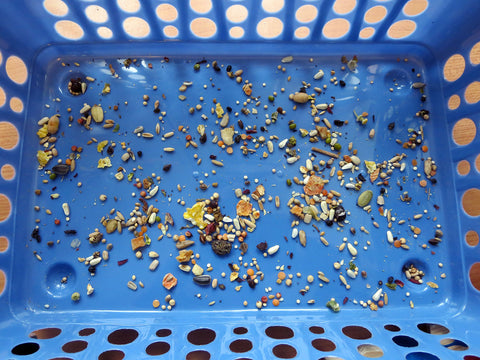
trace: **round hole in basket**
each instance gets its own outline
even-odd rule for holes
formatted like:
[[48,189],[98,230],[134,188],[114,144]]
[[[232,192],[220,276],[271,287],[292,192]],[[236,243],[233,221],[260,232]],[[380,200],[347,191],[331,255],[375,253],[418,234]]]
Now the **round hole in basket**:
[[466,243],[470,246],[474,247],[478,245],[479,241],[479,235],[476,231],[472,230],[470,230],[466,233],[465,237]]
[[399,335],[392,338],[393,342],[399,346],[406,347],[414,347],[418,346],[418,341],[411,337],[404,335]]
[[216,34],[217,30],[217,28],[216,23],[212,20],[208,18],[204,17],[200,17],[192,20],[190,24],[190,29],[193,34],[200,38],[209,38]]
[[474,65],[478,65],[480,62],[480,42],[477,42],[472,48],[469,55],[470,62]]
[[480,214],[480,189],[475,188],[471,188],[471,189],[466,190],[462,196],[462,206],[464,211],[470,216],[474,217],[478,217]]
[[478,155],[477,156],[475,160],[475,167],[478,173],[479,172],[480,174],[480,154]]
[[432,354],[424,352],[413,352],[406,355],[406,360],[440,360],[438,357]]
[[150,33],[150,27],[147,21],[139,17],[132,17],[134,16],[126,18],[123,22],[123,28],[126,33],[132,37],[137,38],[142,38],[147,37]]
[[274,13],[278,12],[284,8],[285,0],[262,0],[262,7],[264,11],[270,13]]
[[396,325],[392,324],[388,324],[384,326],[384,329],[388,331],[394,332],[398,332],[402,329]]
[[480,357],[472,355],[468,355],[464,356],[463,360],[480,360]]
[[156,331],[156,336],[159,337],[167,337],[171,335],[172,333],[173,332],[169,329],[160,329]]
[[473,81],[473,82],[469,84],[465,90],[465,94],[464,95],[465,101],[469,104],[474,104],[480,101],[480,82],[478,81]]
[[145,350],[148,355],[155,356],[162,355],[166,353],[170,350],[170,344],[166,342],[160,341],[151,344],[147,346],[146,350]]
[[344,335],[353,339],[360,340],[364,340],[368,339],[372,337],[372,333],[367,329],[365,327],[359,326],[347,326],[342,328],[342,331]]
[[328,339],[320,338],[316,339],[313,339],[311,343],[313,347],[317,350],[325,352],[335,351],[336,347],[335,343]]
[[416,30],[417,26],[415,22],[411,20],[399,20],[391,25],[388,30],[387,33],[390,38],[397,39],[401,39],[407,37],[412,34]]
[[12,97],[10,100],[9,104],[10,108],[13,112],[20,113],[23,111],[24,107],[23,102],[20,98],[16,97]]
[[6,275],[4,271],[0,270],[0,295],[4,292],[6,285]]
[[251,341],[247,339],[237,339],[239,340],[234,340],[229,346],[230,350],[235,353],[242,353],[250,351],[253,347],[253,345]]
[[303,23],[308,23],[313,21],[317,18],[318,12],[318,8],[312,5],[303,5],[298,8],[295,14],[295,17],[298,22]]
[[27,342],[27,343],[18,344],[11,350],[12,354],[17,355],[23,356],[30,355],[35,353],[40,349],[40,345],[36,343],[31,342]]
[[0,121],[0,133],[4,135],[0,139],[0,149],[9,150],[10,150],[17,146],[17,145],[19,141],[19,134],[17,129],[12,123],[4,121]]
[[232,38],[237,39],[241,38],[243,37],[245,32],[243,28],[239,26],[234,26],[229,30],[229,34]]
[[275,346],[272,350],[273,354],[277,357],[283,359],[289,359],[293,358],[297,356],[297,351],[293,346],[286,344],[280,344]]
[[310,30],[308,27],[304,26],[297,28],[294,33],[295,37],[299,39],[303,39],[307,38],[310,34]]
[[63,1],[59,0],[45,0],[44,2],[43,0],[43,5],[46,11],[50,13],[52,15],[60,17],[67,15],[68,11],[69,10],[67,5]]
[[464,351],[469,349],[469,346],[464,342],[460,340],[451,338],[445,338],[440,341],[440,344],[451,350],[458,351]]
[[109,15],[108,17],[108,13],[103,7],[96,5],[90,5],[85,9],[85,13],[88,19],[93,22],[98,23],[103,23],[107,21],[108,21]]
[[194,330],[193,330],[188,333],[187,338],[189,342],[195,345],[206,345],[214,341],[216,337],[216,335],[215,331],[207,328],[202,328]]
[[82,351],[86,349],[88,345],[88,342],[81,340],[75,340],[67,343],[62,346],[62,350],[67,353],[77,353]]
[[419,15],[425,11],[428,6],[428,1],[426,0],[411,0],[407,3],[406,3],[403,9],[404,14],[408,16],[415,16]]
[[248,10],[245,6],[237,4],[236,4],[229,7],[226,12],[226,16],[229,21],[233,23],[240,23],[246,20],[248,16]]
[[170,4],[159,4],[156,9],[156,13],[157,17],[161,19],[162,21],[169,22],[175,21],[178,17],[178,13],[177,8]]
[[294,335],[294,331],[288,327],[284,326],[271,326],[265,329],[265,334],[269,337],[275,339],[288,339],[293,337]]
[[0,109],[4,104],[5,106],[6,100],[6,94],[2,87],[0,85]]
[[364,19],[366,23],[372,24],[377,23],[383,20],[387,14],[387,10],[384,6],[378,5],[369,9],[365,14]]
[[51,339],[57,337],[62,331],[61,329],[57,328],[42,328],[44,329],[40,329],[32,331],[29,335],[30,338],[37,339]]
[[476,135],[476,125],[471,119],[467,118],[462,118],[456,122],[452,130],[452,137],[454,141],[457,145],[464,146],[470,144],[474,139]]
[[11,203],[8,197],[3,194],[0,194],[0,223],[4,221],[10,216],[11,210]]
[[444,66],[443,72],[445,80],[450,81],[448,82],[453,82],[459,79],[463,75],[465,68],[465,60],[463,56],[459,54],[454,54],[447,60]]
[[457,163],[457,173],[462,176],[465,176],[469,174],[470,170],[470,163],[466,160],[462,160]]
[[317,326],[311,326],[308,330],[314,334],[323,334],[325,331],[323,327]]
[[442,335],[447,334],[451,331],[449,329],[442,325],[433,323],[421,323],[417,325],[418,329],[426,333],[436,335]]
[[356,0],[336,0],[333,6],[333,9],[336,13],[341,15],[346,14],[350,12],[355,8],[356,4]]
[[461,99],[459,95],[455,94],[451,96],[448,101],[448,108],[451,110],[455,110],[459,107],[461,103]]
[[248,333],[248,329],[244,327],[237,327],[233,329],[233,333],[238,335],[242,335]]
[[103,352],[99,355],[98,360],[123,360],[125,356],[124,352],[119,350],[110,350]]
[[8,238],[4,236],[0,236],[0,253],[2,253],[8,250],[9,246],[9,242]]
[[15,172],[15,167],[9,164],[6,164],[1,167],[0,172],[2,178],[7,181],[12,180],[15,178],[16,170]]
[[337,39],[342,37],[346,34],[347,34],[350,29],[350,23],[348,20],[340,18],[336,18],[328,21],[324,26],[322,30],[323,35],[327,38],[330,39]]
[[366,39],[370,38],[374,35],[375,31],[375,28],[371,27],[365,27],[360,31],[359,36],[362,39]]
[[362,344],[357,347],[357,350],[362,356],[370,358],[378,358],[383,356],[384,355],[383,350],[379,347],[375,345],[369,344]]
[[82,38],[84,35],[84,31],[81,26],[77,23],[70,20],[60,20],[55,23],[54,27],[58,34],[67,39],[73,40],[77,40]]
[[192,10],[198,13],[203,14],[207,13],[208,12],[212,9],[212,1],[210,0],[190,0],[190,6]]
[[117,4],[121,10],[125,11],[123,12],[133,13],[137,12],[140,8],[141,6],[139,0],[117,0]]
[[137,330],[131,329],[118,329],[109,334],[108,338],[108,342],[112,344],[119,345],[123,345],[131,343],[136,340],[139,334]]
[[23,84],[26,82],[28,75],[28,71],[26,65],[23,60],[16,56],[9,56],[6,61],[5,67],[7,75],[10,79],[12,81],[17,84]]
[[186,355],[186,360],[210,360],[211,356],[209,352],[202,350],[197,350],[191,352]]
[[84,328],[79,331],[79,336],[89,336],[95,333],[97,331],[93,328]]
[[271,39],[276,37],[282,34],[284,26],[283,22],[279,18],[273,17],[266,17],[259,21],[256,28],[258,35],[266,39]]

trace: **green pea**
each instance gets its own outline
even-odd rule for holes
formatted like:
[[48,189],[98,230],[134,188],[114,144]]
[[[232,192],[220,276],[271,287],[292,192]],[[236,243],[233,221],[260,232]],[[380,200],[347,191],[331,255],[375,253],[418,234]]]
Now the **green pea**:
[[296,128],[296,124],[295,123],[291,123],[290,125],[289,123],[289,129],[291,130],[295,130]]
[[272,102],[274,101],[274,97],[275,96],[271,95],[269,97],[268,95],[268,100]]
[[55,173],[51,173],[49,176],[50,180],[52,180],[56,179],[57,175]]
[[71,296],[72,301],[76,301],[76,302],[80,300],[80,296],[79,292],[74,292]]
[[196,71],[200,70],[200,64],[195,64],[194,67],[195,72]]
[[341,150],[342,147],[340,143],[335,143],[334,145],[334,149],[338,151]]
[[330,144],[331,142],[331,138],[329,137],[327,137],[325,141],[327,143],[325,144]]
[[292,180],[291,179],[287,179],[286,182],[287,186],[291,186],[292,184]]

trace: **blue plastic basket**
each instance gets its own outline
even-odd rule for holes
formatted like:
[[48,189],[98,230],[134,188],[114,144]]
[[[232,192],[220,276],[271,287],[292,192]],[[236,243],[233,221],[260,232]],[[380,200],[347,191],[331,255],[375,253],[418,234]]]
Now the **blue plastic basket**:
[[[480,42],[479,1],[387,0],[150,0],[2,1],[0,32],[0,353],[1,359],[323,359],[327,360],[375,358],[417,360],[480,359],[478,320],[480,297],[480,264],[478,255],[480,144],[478,128]],[[182,217],[186,209],[218,192],[221,213],[235,219],[238,188],[261,214],[255,226],[245,225],[247,250],[242,257],[237,233],[229,256],[216,256]],[[345,222],[336,218],[332,227],[322,220],[303,221],[290,214],[287,202],[306,205],[301,177],[311,170],[305,159],[313,159],[313,171],[331,180],[324,189],[338,191],[347,212]],[[147,231],[150,241],[139,260],[131,249],[132,229],[107,235],[101,217],[114,218],[117,210],[127,217],[142,196],[132,184],[150,175],[159,192],[145,201],[159,209]],[[196,262],[224,288],[194,284],[191,273],[179,271],[174,236],[191,231]],[[238,136],[231,153],[213,142],[222,127],[216,109],[227,112]],[[39,145],[39,119],[60,114],[58,140]],[[92,270],[83,262],[96,251],[107,251],[105,243],[89,244],[88,237],[97,227],[105,236],[109,257]],[[101,104],[107,121],[86,128],[79,112],[85,105]],[[363,159],[381,163],[403,153],[407,156],[381,170],[385,177],[371,182]],[[341,149],[313,139],[318,133],[301,134],[329,124]],[[65,176],[50,176],[54,163],[71,155],[77,166]],[[59,155],[38,170],[37,152],[50,148],[54,143]],[[410,264],[426,273],[418,285],[407,280],[405,270]],[[363,162],[351,174],[344,155],[353,155],[349,141]],[[358,195],[372,189],[371,212],[357,206]],[[295,136],[297,153],[288,155],[278,143]],[[167,272],[178,278],[178,285],[168,292],[161,284]],[[438,169],[428,179],[423,172],[426,159],[433,158]],[[312,95],[305,105],[288,98],[299,90]],[[75,96],[68,89],[79,77],[86,93]],[[247,283],[247,268],[253,269],[259,281],[253,290]],[[159,253],[159,268],[150,270],[149,250]],[[261,242],[280,246],[276,254],[255,248]],[[257,203],[254,193],[258,184],[265,185],[265,201]],[[349,262],[367,274],[348,277]],[[292,227],[306,233],[306,247],[292,233]],[[113,167],[98,170],[97,160],[108,157]],[[358,175],[365,176],[360,192],[344,185],[358,182]],[[310,150],[312,146],[341,157],[326,165],[331,156]],[[337,313],[325,306],[333,297],[341,308]],[[196,126],[205,124],[207,140],[204,145]],[[128,147],[137,160],[121,161]],[[121,166],[126,170],[122,182],[114,178]],[[375,203],[382,187],[386,206]],[[369,120],[362,126],[352,110]],[[292,284],[276,280],[283,271]],[[70,205],[70,216],[63,213],[62,202]],[[229,281],[234,271],[245,281]],[[286,112],[272,121],[278,106]],[[316,271],[322,271],[330,282],[321,281]],[[390,244],[387,230],[400,242]],[[323,79],[312,78],[320,69],[324,71]],[[103,150],[96,147],[102,140],[109,140]],[[72,301],[72,293],[80,292],[80,301]],[[31,232],[38,226],[41,241]],[[87,283],[96,290],[87,296]],[[278,291],[279,307],[272,305]],[[246,96],[251,82],[253,97]],[[343,261],[338,270],[332,264]],[[160,308],[151,306],[157,298]]]

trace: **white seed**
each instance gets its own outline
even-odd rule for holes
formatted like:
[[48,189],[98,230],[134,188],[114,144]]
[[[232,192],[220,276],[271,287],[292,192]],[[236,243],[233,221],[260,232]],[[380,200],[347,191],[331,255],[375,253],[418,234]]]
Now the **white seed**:
[[169,138],[173,136],[174,134],[173,130],[172,132],[168,132],[164,134],[164,138]]
[[131,155],[127,152],[125,153],[121,156],[121,159],[125,162],[129,160],[130,156]]
[[163,150],[166,152],[174,152],[175,150],[175,148],[171,147],[165,147]]
[[91,266],[95,266],[99,264],[102,260],[102,258],[101,257],[97,257],[93,259],[89,262],[90,267]]
[[134,291],[138,290],[137,289],[137,285],[132,281],[129,281],[127,284],[127,287]]
[[67,203],[63,203],[62,206],[63,211],[65,215],[65,216],[69,216],[70,215],[70,211],[69,204]]
[[270,256],[271,255],[275,254],[279,249],[279,245],[275,245],[271,247],[267,250],[267,252]]
[[350,278],[355,279],[356,277],[356,275],[354,271],[350,269],[348,269],[347,272],[347,274]]
[[296,162],[300,157],[298,156],[294,156],[287,158],[287,162],[288,164],[292,164]]
[[349,251],[352,256],[356,256],[357,254],[357,250],[352,244],[348,243],[347,242],[347,247]]
[[383,291],[381,287],[380,289],[377,290],[372,297],[372,300],[376,302],[379,301]]
[[317,80],[322,79],[324,76],[324,71],[320,69],[314,76],[314,79]]
[[375,129],[372,128],[369,133],[369,137],[372,138],[375,136]]
[[106,261],[109,259],[109,252],[107,250],[103,250],[102,254],[102,258],[105,262]]
[[150,263],[149,268],[150,271],[154,271],[158,266],[159,265],[159,261],[156,259],[155,259]]
[[350,157],[353,164],[358,166],[358,164],[359,166],[361,162],[360,160],[357,156],[353,155],[350,156]]
[[390,232],[392,231],[387,231],[387,240],[389,243],[393,243],[394,242],[394,238],[392,233]]
[[344,165],[344,167],[343,165],[341,169],[344,170],[349,170],[353,168],[354,164],[352,163],[348,163]]
[[278,145],[280,149],[283,149],[286,145],[288,141],[288,139],[285,139],[281,141]]
[[94,290],[93,286],[89,283],[87,285],[87,295],[91,295],[94,291]]
[[299,232],[299,239],[300,243],[304,248],[306,245],[306,235],[305,231],[301,230]]
[[269,140],[267,143],[267,146],[269,153],[273,153],[274,148],[273,146],[273,142]]
[[298,228],[294,227],[292,230],[292,234],[291,235],[292,239],[295,239],[298,235]]

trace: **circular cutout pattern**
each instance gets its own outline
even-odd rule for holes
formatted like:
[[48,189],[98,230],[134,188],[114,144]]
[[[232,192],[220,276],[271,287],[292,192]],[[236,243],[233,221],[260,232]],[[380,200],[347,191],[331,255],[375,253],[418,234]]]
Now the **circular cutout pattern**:
[[125,12],[132,13],[137,12],[140,8],[140,4],[139,0],[117,0],[117,4],[121,10],[122,10]]
[[113,37],[113,33],[111,29],[107,27],[103,26],[97,29],[97,34],[101,37],[105,39],[109,39]]
[[99,355],[98,360],[123,360],[125,356],[126,355],[122,352],[124,351],[116,350],[109,350],[104,352]]
[[452,136],[455,143],[462,146],[467,145],[471,143],[475,137],[476,133],[476,128],[475,124],[471,119],[467,118],[463,118],[455,123],[452,132]]
[[391,332],[398,332],[402,329],[396,325],[392,324],[388,324],[384,326],[384,329]]
[[426,9],[428,5],[428,1],[426,0],[410,0],[409,2],[405,4],[403,11],[405,15],[410,16],[416,16],[424,12]]
[[471,355],[468,355],[464,357],[463,360],[480,360],[480,357],[475,356]]
[[295,15],[297,21],[301,23],[307,23],[312,21],[316,19],[318,14],[318,8],[312,5],[303,5],[298,8]]
[[245,6],[236,4],[229,7],[226,12],[226,16],[229,21],[233,23],[240,23],[246,20],[248,16],[248,10]]
[[170,350],[170,346],[171,345],[166,342],[160,341],[159,342],[155,342],[147,346],[146,351],[147,355],[155,356],[162,355],[166,353]]
[[156,336],[159,337],[167,337],[171,335],[172,333],[173,332],[169,329],[160,329],[156,331]]
[[271,13],[275,13],[283,9],[284,7],[284,0],[262,0],[262,7],[265,12]]
[[0,253],[2,253],[8,250],[9,244],[8,238],[4,236],[0,236]]
[[480,172],[480,154],[478,155],[477,156],[475,160],[475,166],[477,171]]
[[51,339],[57,337],[62,331],[61,329],[57,328],[42,328],[44,329],[40,329],[32,331],[29,335],[30,338],[35,339]]
[[269,337],[275,339],[288,339],[293,337],[294,335],[294,331],[288,327],[282,326],[271,326],[265,329],[265,334]]
[[3,270],[0,270],[0,295],[4,292],[6,285],[6,275]]
[[275,17],[268,17],[259,21],[256,28],[258,35],[266,39],[271,39],[276,37],[280,35],[283,31],[283,22],[279,19]]
[[89,336],[95,333],[97,331],[93,328],[85,328],[79,331],[79,336],[84,336],[82,337]]
[[470,170],[470,163],[466,160],[461,160],[457,165],[457,171],[459,175],[465,176],[469,174]]
[[413,352],[406,355],[406,360],[440,360],[438,357],[432,354],[423,352]]
[[123,22],[123,28],[126,33],[131,36],[135,38],[144,38],[150,34],[150,27],[148,23],[144,19],[137,17],[127,17]]
[[18,131],[14,125],[9,122],[0,122],[0,134],[4,135],[0,138],[0,148],[4,149],[5,150],[10,150],[14,148],[18,143],[19,139],[19,135]]
[[237,353],[242,353],[250,351],[253,347],[253,345],[251,341],[247,339],[239,339],[232,342],[229,347],[232,352]]
[[366,23],[372,24],[377,23],[383,20],[387,14],[387,9],[383,6],[378,5],[380,6],[375,6],[369,9],[365,14],[364,19]]
[[323,327],[317,326],[311,326],[308,330],[314,334],[323,334],[325,331]]
[[210,0],[190,0],[190,6],[192,10],[198,13],[203,14],[204,14],[210,11],[212,7],[212,1]]
[[16,172],[14,167],[13,166],[9,164],[4,164],[6,165],[3,165],[0,171],[0,173],[3,179],[9,181],[9,180],[13,180],[15,177]]
[[361,326],[347,326],[342,328],[342,330],[343,334],[350,338],[357,340],[365,340],[371,338],[372,336],[371,332],[367,329]]
[[312,346],[316,349],[320,351],[327,352],[335,351],[336,347],[335,343],[330,340],[321,338],[317,339],[312,340]]
[[465,239],[468,245],[474,247],[478,245],[479,241],[479,235],[476,231],[472,230],[471,230],[467,232],[465,236]]
[[0,87],[0,107],[2,107],[6,102],[6,96],[5,92],[1,86]]
[[10,201],[7,196],[3,195],[5,194],[0,194],[0,223],[4,221],[10,216],[11,210],[11,205]]
[[241,27],[237,26],[230,28],[229,34],[232,38],[236,39],[241,38],[244,36],[244,29]]
[[55,16],[61,17],[67,15],[68,11],[68,7],[63,1],[59,0],[46,0],[42,3],[46,11]]
[[88,345],[89,344],[85,341],[81,340],[77,340],[66,343],[62,346],[62,350],[67,353],[77,353],[82,351],[86,349]]
[[109,334],[108,338],[108,342],[115,345],[123,345],[131,343],[136,340],[139,334],[137,330],[133,329],[118,329]]
[[464,94],[465,99],[468,104],[472,104],[477,103],[480,99],[480,82],[476,81],[474,81],[468,85],[465,91],[465,96]]
[[474,65],[478,65],[480,62],[480,42],[477,42],[472,48],[469,55],[470,62]]
[[465,212],[469,215],[473,217],[476,217],[480,215],[480,189],[475,188],[471,188],[471,189],[466,190],[462,197],[462,206]]
[[88,19],[93,22],[98,23],[103,23],[107,21],[109,17],[107,12],[103,7],[96,5],[90,5],[85,9],[85,13]]
[[17,113],[21,113],[23,111],[24,107],[23,103],[21,99],[17,97],[13,97],[10,99],[10,103],[9,103],[11,110]]
[[233,333],[238,335],[242,335],[248,333],[248,329],[244,327],[237,327],[233,329]]
[[54,27],[58,34],[67,39],[73,40],[77,40],[83,37],[84,33],[82,27],[78,24],[72,21],[68,20],[60,20],[55,23]]
[[164,35],[170,38],[174,38],[178,36],[179,32],[177,28],[176,27],[171,25],[168,25],[163,28]]
[[414,21],[410,20],[401,20],[392,24],[389,28],[387,32],[388,36],[393,39],[401,39],[407,37],[413,33],[416,29],[416,24]]
[[378,358],[383,356],[384,355],[383,350],[379,347],[375,345],[369,344],[362,344],[357,347],[357,350],[362,356],[370,358]]
[[211,356],[209,352],[202,350],[196,350],[198,351],[193,351],[187,354],[186,356],[186,360],[210,360],[210,358]]
[[192,33],[198,37],[203,38],[207,38],[211,37],[216,34],[217,28],[215,22],[208,18],[202,17],[193,20],[190,24],[190,29]]
[[296,349],[292,346],[287,344],[280,344],[275,346],[272,350],[273,354],[277,357],[283,359],[290,359],[296,357],[297,353]]
[[[73,288],[75,285],[76,277],[76,273],[74,268],[70,264],[61,262],[53,265],[48,269],[45,279],[46,283],[47,292],[55,297],[60,296],[66,296],[70,294],[74,291]],[[62,282],[62,278],[66,276],[68,278],[68,282]]]
[[336,13],[342,15],[346,14],[350,12],[355,8],[356,4],[356,0],[336,0],[333,9]]
[[466,66],[464,57],[459,54],[454,54],[447,60],[444,66],[443,72],[445,80],[450,81],[448,82],[453,82],[459,79],[463,74]]
[[340,38],[345,35],[349,31],[350,27],[350,22],[345,19],[339,18],[335,18],[337,19],[332,19],[325,24],[322,31],[323,35],[327,38],[332,39],[336,39]]
[[414,347],[418,346],[418,341],[411,337],[404,335],[400,335],[392,338],[393,342],[399,346],[406,347]]
[[460,96],[459,96],[455,94],[451,96],[448,101],[448,108],[451,110],[456,110],[460,105],[461,101]]
[[308,27],[304,26],[297,28],[294,33],[295,37],[299,39],[303,39],[307,38],[310,34],[310,30]]
[[23,60],[16,56],[11,56],[7,58],[5,66],[7,75],[13,82],[20,85],[25,83],[27,79],[28,73],[27,67]]
[[212,330],[207,328],[202,328],[194,330],[193,330],[188,333],[187,337],[188,341],[194,345],[206,345],[214,341],[216,337],[216,333]]
[[365,28],[364,28],[360,31],[359,36],[362,39],[366,39],[370,38],[374,35],[375,31],[376,30],[372,27],[367,27]]
[[450,333],[449,329],[442,325],[433,323],[421,323],[417,325],[418,329],[426,333],[436,335],[442,335]]
[[23,343],[16,346],[11,350],[12,354],[17,355],[23,356],[30,355],[38,351],[40,348],[39,344],[31,342],[27,342],[29,343]]
[[[480,263],[478,262],[476,263],[474,263],[470,268],[469,273],[469,277],[471,282],[475,289],[478,289],[476,290],[480,291]],[[1,284],[1,279],[0,282]]]
[[170,4],[160,4],[156,9],[156,13],[158,18],[162,20],[162,21],[169,22],[175,21],[178,17],[178,13],[177,8]]
[[447,348],[454,351],[464,351],[469,349],[469,346],[464,342],[460,340],[456,339],[449,338],[445,338],[440,341],[441,344]]

